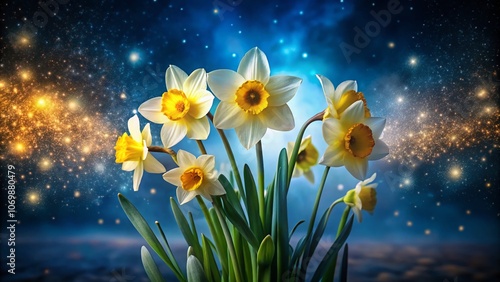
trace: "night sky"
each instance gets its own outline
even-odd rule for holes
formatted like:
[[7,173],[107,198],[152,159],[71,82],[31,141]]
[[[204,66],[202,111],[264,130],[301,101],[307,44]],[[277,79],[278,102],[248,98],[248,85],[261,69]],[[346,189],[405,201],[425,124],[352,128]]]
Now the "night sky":
[[[279,148],[294,140],[302,122],[327,107],[316,74],[327,76],[335,86],[345,80],[354,79],[365,96],[372,115],[387,118],[383,139],[390,146],[390,156],[370,163],[368,175],[377,172],[378,203],[373,216],[365,215],[362,224],[356,223],[350,238],[350,245],[389,246],[471,246],[474,251],[439,257],[444,265],[453,265],[453,258],[482,253],[484,248],[491,253],[500,252],[499,105],[500,66],[499,5],[496,1],[482,1],[480,5],[467,1],[401,1],[396,11],[381,25],[375,22],[376,15],[396,1],[224,1],[147,1],[131,3],[124,1],[61,1],[57,2],[12,1],[1,4],[0,94],[2,135],[0,149],[2,187],[6,187],[8,164],[13,165],[16,178],[16,236],[21,254],[31,244],[40,247],[39,256],[50,254],[74,259],[74,252],[65,252],[65,248],[78,248],[90,242],[107,242],[107,255],[129,247],[132,257],[120,264],[97,260],[106,270],[94,271],[92,267],[74,267],[79,276],[68,278],[100,281],[99,275],[85,276],[89,273],[104,273],[112,278],[113,270],[140,265],[139,247],[142,242],[120,207],[116,195],[121,192],[134,203],[150,223],[159,220],[174,241],[180,237],[169,206],[169,197],[175,197],[175,188],[163,180],[160,174],[145,174],[138,192],[132,191],[132,173],[123,171],[115,161],[113,148],[117,138],[127,130],[127,121],[144,101],[161,95],[165,90],[165,70],[172,63],[188,73],[198,68],[235,70],[244,54],[255,45],[267,54],[272,75],[283,74],[301,77],[303,82],[296,95],[289,103],[295,118],[296,128],[289,132],[268,131],[263,141],[267,183],[272,178]],[[289,196],[290,222],[308,219],[323,168],[317,165],[314,169],[317,185],[312,185],[303,178],[294,179]],[[320,211],[358,183],[344,168],[335,168],[330,171]],[[366,257],[366,252],[395,255],[386,248],[366,249],[357,247],[359,253],[373,269],[356,272],[356,255],[353,259],[352,276],[364,281],[362,274],[370,271],[380,281],[406,275],[409,269],[383,271],[375,265],[376,255]],[[7,276],[13,281],[40,277],[50,280],[62,267],[44,263],[19,257],[18,268],[31,269],[31,276]],[[214,127],[205,144],[209,153],[215,155],[218,170],[227,173],[230,166]],[[256,173],[255,150],[244,150],[232,129],[228,133],[242,168],[246,161]],[[437,277],[437,282],[476,272],[473,265],[466,271],[431,272],[420,269],[416,277]],[[322,155],[326,147],[319,123],[313,123],[306,132]],[[481,271],[485,276],[464,276],[470,280],[492,279],[500,259],[495,253]],[[200,208],[193,202],[183,206],[183,210],[193,212],[202,230],[206,232]],[[199,154],[195,141],[186,139],[173,148]],[[332,240],[342,208],[338,208],[331,221],[325,240]],[[5,273],[6,231],[2,228],[2,278]],[[2,189],[2,227],[7,215],[7,191]],[[161,125],[151,124],[154,145],[161,145],[159,133]],[[168,170],[175,164],[165,155],[154,153]],[[97,256],[76,251],[77,261]],[[360,43],[359,30],[369,34]],[[185,257],[185,249],[180,242],[179,252]],[[142,127],[149,121],[139,115]],[[135,276],[145,275],[139,267]]]

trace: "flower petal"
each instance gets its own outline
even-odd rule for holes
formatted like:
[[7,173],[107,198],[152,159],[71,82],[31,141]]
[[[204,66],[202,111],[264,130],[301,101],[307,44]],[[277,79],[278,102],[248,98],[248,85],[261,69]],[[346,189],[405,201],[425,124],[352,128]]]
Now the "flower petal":
[[137,115],[135,115],[129,119],[128,122],[128,127],[131,137],[136,141],[142,143],[142,135],[141,135],[139,119]]
[[172,169],[164,173],[162,176],[165,181],[173,185],[177,186],[181,186],[182,184],[180,178],[181,174],[182,176],[183,170],[179,167]]
[[182,121],[171,121],[169,120],[168,122],[164,124],[161,130],[160,134],[162,142],[164,147],[168,148],[172,147],[178,143],[186,136],[187,130],[186,124]]
[[177,187],[176,194],[180,205],[182,205],[192,200],[197,194],[195,191],[186,191],[181,187]]
[[202,169],[205,174],[211,174],[215,167],[215,157],[212,155],[202,155],[198,157],[196,161],[197,166],[198,166]]
[[188,99],[189,99],[191,95],[199,90],[206,90],[207,88],[207,76],[206,71],[202,68],[201,68],[194,70],[187,78],[183,84],[183,91],[186,95]]
[[339,144],[337,145],[329,146],[325,151],[324,155],[320,159],[319,163],[330,167],[339,167],[344,165],[344,160],[345,150],[342,145],[343,144]]
[[270,69],[268,61],[266,55],[261,50],[256,47],[254,47],[246,53],[240,62],[237,72],[245,78],[245,80],[257,80],[266,85],[269,80],[270,74]]
[[139,162],[134,172],[133,181],[133,189],[134,191],[138,191],[139,190],[139,186],[143,175],[143,163],[141,162]]
[[293,129],[295,125],[293,115],[288,105],[285,104],[280,106],[274,107],[268,107],[258,115],[259,118],[266,127],[276,130],[283,131],[288,131]]
[[362,185],[366,185],[365,186],[374,181],[376,177],[376,173],[373,173],[372,176],[367,179],[363,181],[362,180]]
[[292,99],[296,93],[299,87],[302,82],[302,79],[297,77],[291,76],[272,76],[269,80],[265,87],[266,90],[270,95],[267,101],[268,101],[269,106],[280,106],[286,103]]
[[207,186],[205,191],[206,191],[211,195],[223,195],[227,193],[221,184],[216,178],[215,180],[209,181],[207,181]]
[[184,82],[188,77],[188,76],[183,70],[178,67],[174,65],[170,65],[167,69],[166,71],[165,78],[167,90],[176,89],[180,90],[184,90],[183,87]]
[[359,100],[360,101],[357,101],[351,105],[343,112],[341,120],[344,129],[347,129],[354,124],[362,122],[364,119],[364,106],[363,101]]
[[383,158],[389,154],[389,147],[381,140],[376,140],[373,148],[371,154],[367,157],[369,161],[370,160],[377,160]]
[[333,118],[328,118],[323,122],[322,127],[322,132],[325,142],[330,145],[335,142],[343,141],[345,134],[340,120]]
[[196,161],[196,157],[192,154],[188,152],[183,150],[179,150],[177,154],[177,159],[179,166],[179,167],[183,168],[188,167],[194,165]]
[[160,124],[162,124],[169,121],[169,120],[161,111],[161,103],[162,97],[156,97],[151,99],[150,99],[140,105],[138,110],[144,117],[152,122]]
[[265,135],[267,128],[258,117],[249,116],[246,122],[245,122],[240,126],[235,128],[236,133],[239,139],[241,144],[247,149],[248,149],[255,145]]
[[241,85],[246,81],[241,75],[234,71],[225,69],[217,70],[208,73],[208,79],[207,79],[209,87],[217,98],[222,101],[234,102],[235,98],[236,92]]
[[386,120],[386,119],[378,117],[370,117],[363,121],[363,124],[369,126],[372,131],[373,137],[375,140],[379,139],[382,133],[385,126]]
[[339,101],[342,96],[342,94],[346,92],[346,91],[353,90],[357,92],[357,82],[353,80],[348,80],[339,84],[334,94],[334,99],[335,103]]
[[200,140],[205,140],[208,138],[210,131],[210,125],[207,117],[205,116],[199,119],[196,119],[188,115],[187,114],[184,118],[187,128],[187,137],[191,139]]
[[366,176],[368,165],[368,159],[364,158],[359,158],[355,157],[348,153],[347,153],[345,154],[344,155],[344,164],[345,168],[349,171],[349,173],[359,180],[364,180]]
[[247,114],[234,102],[227,102],[221,101],[218,106],[215,113],[214,118],[214,125],[216,128],[225,129],[235,128],[243,124],[247,119]]
[[140,161],[126,161],[122,163],[122,170],[127,171],[131,171],[135,169],[138,166],[139,162]]
[[333,103],[333,101],[335,90],[333,83],[326,77],[322,75],[317,74],[316,76],[319,80],[322,87],[325,98],[328,105],[332,105]]
[[165,167],[150,153],[149,152],[145,160],[144,161],[144,168],[147,172],[152,173],[162,173],[166,171]]
[[150,128],[150,124],[148,122],[143,129],[141,134],[142,136],[142,140],[143,140],[146,142],[146,146],[150,146],[152,143],[152,137]]
[[190,97],[188,97],[188,99],[190,103],[190,108],[188,114],[192,116],[193,118],[198,119],[206,115],[210,110],[212,106],[214,97],[208,90],[199,90],[193,93],[192,93]]
[[362,214],[360,209],[356,208],[352,208],[352,209],[358,220],[358,222],[362,222]]
[[312,170],[309,170],[305,172],[304,171],[304,175],[307,180],[312,184],[314,184],[315,180],[314,178],[314,174]]

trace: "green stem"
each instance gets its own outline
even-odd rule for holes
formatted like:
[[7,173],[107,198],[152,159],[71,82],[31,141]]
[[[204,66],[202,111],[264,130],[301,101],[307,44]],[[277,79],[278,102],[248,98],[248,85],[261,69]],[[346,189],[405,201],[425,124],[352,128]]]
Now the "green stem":
[[342,215],[341,220],[338,227],[336,238],[340,235],[347,221],[351,207],[348,205],[347,205]]
[[305,234],[309,234],[311,233],[315,223],[315,220],[317,213],[322,194],[326,181],[330,167],[326,166],[320,183],[318,191],[316,197],[308,228],[308,232]]
[[265,200],[264,193],[265,195],[264,184],[264,170],[263,155],[262,144],[260,140],[256,145],[257,169],[258,167],[258,185],[259,213],[261,220],[261,221],[264,226],[265,214]]
[[[223,130],[216,128],[216,129],[222,140],[225,149],[229,159],[235,178],[238,187],[240,191],[243,191],[243,185],[242,181],[234,155],[229,142]],[[207,113],[208,118],[213,122],[213,117],[211,113]]]
[[202,141],[200,140],[196,140],[198,146],[201,153],[203,154],[207,154],[206,148],[205,147]]
[[222,268],[223,272],[228,271],[227,258],[226,254],[223,253],[223,243],[220,243],[217,232],[217,230],[215,227],[214,223],[207,207],[203,199],[200,195],[197,195],[196,198],[200,206],[208,224],[210,232],[211,233],[217,248],[217,253],[219,254],[219,258]]
[[[348,204],[343,213],[340,221],[338,227],[336,238],[338,238],[342,231],[347,221],[351,208]],[[336,255],[333,259],[332,263],[330,268],[328,268],[324,275],[325,280],[323,281],[333,281],[335,274],[337,260],[337,256]]]
[[293,150],[292,150],[290,159],[289,163],[288,178],[288,183],[287,187],[288,187],[292,177],[294,168],[295,166],[298,153],[303,136],[307,127],[313,122],[322,120],[324,114],[324,110],[309,119],[304,123],[299,132],[296,139]]
[[149,146],[148,149],[149,152],[157,152],[169,154],[176,164],[177,164],[177,155],[175,151],[169,148],[166,148],[158,146]]
[[215,201],[212,203],[216,212],[217,216],[218,217],[228,246],[229,254],[231,258],[233,267],[234,268],[235,276],[237,282],[242,282],[243,280],[241,276],[240,265],[238,262],[231,235],[227,225],[226,220],[223,216],[220,210],[220,208],[217,202],[218,201]]
[[[312,232],[315,222],[315,220],[317,213],[322,194],[326,181],[330,167],[326,166],[319,186],[317,193],[310,220],[307,233],[306,234],[306,245],[304,249],[305,250],[303,254],[305,255],[309,254],[310,246],[311,246]],[[308,267],[309,260],[305,258],[303,258],[299,272],[300,272],[306,273],[307,265]]]

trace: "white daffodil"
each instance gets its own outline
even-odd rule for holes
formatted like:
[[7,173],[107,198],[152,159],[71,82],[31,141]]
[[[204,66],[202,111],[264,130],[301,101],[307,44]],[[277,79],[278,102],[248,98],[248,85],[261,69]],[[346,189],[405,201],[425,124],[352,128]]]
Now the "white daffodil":
[[[315,147],[312,143],[312,136],[308,136],[302,140],[297,156],[295,168],[292,177],[299,177],[303,174],[309,182],[314,183],[314,175],[311,169],[314,166],[318,163],[319,153]],[[291,153],[296,142],[288,142],[287,148],[287,152]]]
[[376,172],[370,178],[365,180],[358,183],[355,188],[348,191],[344,197],[344,201],[347,205],[351,206],[353,211],[356,215],[360,223],[362,221],[362,217],[361,210],[365,210],[371,213],[373,213],[375,207],[377,202],[375,188],[379,185],[376,183],[372,183],[376,177]]
[[255,145],[265,134],[268,128],[281,131],[288,131],[295,127],[293,115],[287,103],[295,94],[302,81],[300,78],[291,76],[270,76],[270,69],[266,55],[257,46],[246,53],[240,62],[237,72],[225,69],[213,71],[208,74],[208,84],[216,97],[221,100],[215,113],[214,120],[215,127],[223,129],[234,128],[242,145],[248,149]]
[[345,166],[348,171],[356,178],[360,180],[364,179],[367,173],[368,161],[381,159],[389,154],[389,148],[383,141],[379,139],[385,126],[385,119],[376,117],[365,118],[364,105],[362,101],[356,101],[343,112],[340,119],[330,118],[324,120],[322,128],[324,138],[328,146],[320,161],[321,164],[332,167],[336,167]]
[[115,150],[116,163],[122,163],[122,169],[126,171],[130,171],[134,170],[133,181],[133,187],[134,191],[138,191],[140,182],[143,174],[143,170],[152,173],[161,173],[165,172],[165,167],[148,152],[148,146],[150,146],[152,142],[152,138],[149,123],[146,125],[141,134],[138,115],[134,115],[134,116],[128,120],[128,127],[130,134],[130,136],[126,133],[119,137],[114,148]]
[[364,116],[367,118],[371,117],[370,111],[368,107],[367,108],[367,103],[362,92],[357,92],[357,82],[353,80],[344,81],[335,89],[331,81],[327,78],[321,75],[316,75],[320,81],[327,104],[328,105],[324,115],[324,119],[331,117],[338,119],[346,109],[356,101],[362,101],[364,108]]
[[218,180],[218,175],[215,169],[215,157],[211,155],[202,155],[197,158],[193,155],[180,149],[177,154],[177,160],[179,167],[171,170],[163,174],[164,180],[176,186],[177,186],[176,194],[181,205],[188,202],[198,195],[200,195],[212,202],[211,195],[222,195],[226,193],[220,182]]
[[206,73],[204,69],[198,69],[192,72],[189,76],[182,70],[176,66],[170,65],[166,72],[166,83],[167,91],[160,97],[153,98],[143,103],[138,110],[145,118],[155,123],[163,124],[161,131],[161,139],[164,147],[169,148],[181,141],[186,136],[191,139],[202,140],[207,139],[210,131],[209,121],[206,115],[209,111],[213,102],[213,95],[207,90]]

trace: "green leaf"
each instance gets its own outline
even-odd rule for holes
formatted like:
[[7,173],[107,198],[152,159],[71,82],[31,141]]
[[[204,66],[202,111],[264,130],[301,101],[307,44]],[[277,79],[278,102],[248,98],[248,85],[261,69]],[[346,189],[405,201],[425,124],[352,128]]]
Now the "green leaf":
[[254,179],[254,178],[248,165],[245,163],[244,170],[244,175],[246,199],[246,203],[245,204],[247,209],[250,226],[251,230],[255,232],[258,240],[261,240],[264,236],[263,228],[258,209],[259,205],[256,185]]
[[307,256],[312,257],[316,249],[316,248],[320,241],[328,222],[329,217],[333,208],[336,204],[334,202],[323,214],[320,220],[312,237],[308,251],[308,252]]
[[274,206],[273,208],[274,200],[274,186],[275,181],[273,180],[271,184],[267,187],[267,192],[265,198],[265,215],[269,215],[265,217],[264,218],[264,222],[263,226],[264,230],[264,234],[271,234],[272,232],[272,217],[273,216],[268,216],[274,213]]
[[190,228],[191,228],[191,234],[193,234],[194,240],[197,242],[199,242],[199,239],[196,227],[193,216],[191,212],[188,212]]
[[222,270],[222,273],[228,273],[228,249],[222,229],[221,224],[216,213],[215,209],[213,207],[209,209],[210,216],[214,224],[213,224],[217,235],[213,235],[215,243],[217,247],[217,249],[218,255]]
[[289,235],[289,238],[291,238],[294,233],[299,226],[306,221],[304,220],[299,220],[301,221],[297,222],[298,223],[294,226]]
[[222,185],[226,192],[226,196],[227,200],[232,206],[237,213],[238,213],[241,218],[245,219],[245,223],[246,221],[245,214],[241,205],[239,198],[236,193],[233,187],[231,184],[224,175],[221,174],[218,179],[219,181]]
[[272,239],[270,235],[267,235],[263,240],[261,243],[257,253],[257,262],[259,266],[268,266],[272,263],[275,252],[275,247]]
[[259,249],[257,253],[257,272],[258,277],[257,281],[262,282],[269,282],[271,278],[271,269],[273,261],[275,254],[275,247],[271,236],[267,235],[263,240],[260,245]]
[[227,197],[221,196],[218,200],[222,199],[224,204],[223,209],[224,213],[229,220],[237,229],[241,234],[250,244],[253,248],[257,250],[259,246],[259,242],[255,236],[254,232],[249,228],[248,224],[244,218],[240,216],[240,215],[234,208],[229,201]]
[[277,251],[276,261],[277,263],[277,276],[280,278],[289,264],[289,246],[288,227],[287,204],[287,188],[288,182],[287,178],[288,168],[288,162],[286,149],[282,149],[279,156],[274,192],[274,206],[272,222],[273,227],[272,232],[273,241],[276,241]]
[[171,250],[170,245],[160,224],[158,221],[154,221],[157,226],[164,241],[166,247],[166,251],[168,256],[172,263],[175,268],[175,269],[172,270],[175,272],[182,273],[182,272],[177,261],[174,256],[172,251]]
[[342,230],[342,231],[338,237],[331,246],[326,254],[318,266],[310,282],[315,282],[320,280],[323,276],[328,266],[336,258],[339,251],[347,239],[351,231],[353,222],[353,215],[352,215]]
[[180,230],[184,237],[188,245],[192,247],[196,256],[198,257],[202,257],[202,250],[196,235],[193,234],[190,227],[188,222],[179,207],[175,201],[171,196],[170,201],[172,210],[174,214],[174,217]]
[[344,249],[341,265],[340,280],[340,282],[347,282],[347,278],[348,262],[348,245],[346,242]]
[[192,255],[187,258],[187,263],[186,267],[187,275],[188,279],[186,280],[189,282],[206,282],[208,281],[204,272],[202,264],[200,262],[195,256]]
[[299,240],[295,249],[293,253],[291,258],[289,267],[292,268],[294,264],[298,261],[298,259],[304,251],[305,248],[307,235],[306,235]]
[[185,281],[185,278],[182,273],[177,271],[174,265],[166,253],[161,244],[155,235],[152,230],[143,217],[133,204],[123,195],[119,193],[118,198],[121,206],[127,216],[135,228],[141,235],[146,241],[149,245],[159,256],[167,265],[168,267],[172,269],[177,278],[181,281]]
[[144,268],[149,279],[154,282],[158,282],[165,281],[162,276],[157,266],[148,250],[145,246],[141,246],[141,258]]
[[216,282],[221,281],[220,273],[212,251],[212,245],[209,239],[203,234],[202,235],[201,234],[202,238],[203,260],[203,265],[206,273],[208,277],[207,277],[210,282]]

